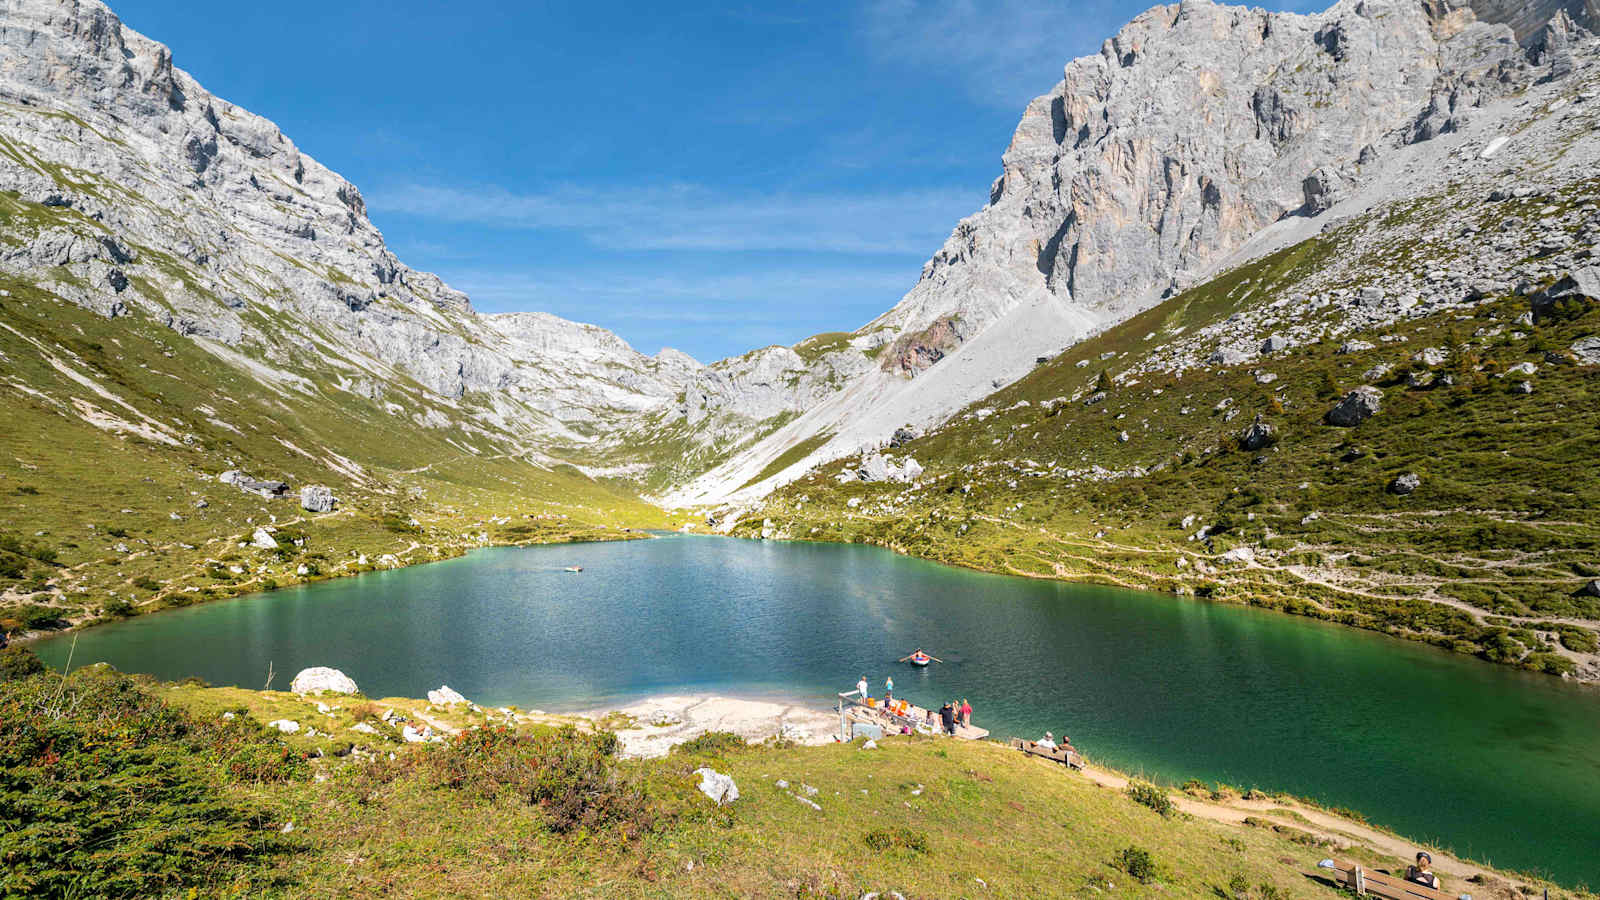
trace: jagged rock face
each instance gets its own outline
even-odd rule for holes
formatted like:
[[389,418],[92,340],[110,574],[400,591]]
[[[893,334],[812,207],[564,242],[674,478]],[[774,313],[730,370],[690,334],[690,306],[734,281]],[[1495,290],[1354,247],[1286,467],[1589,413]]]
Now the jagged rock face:
[[883,444],[901,424],[924,430],[1030,370],[1034,361],[1195,282],[1275,223],[1307,222],[1362,190],[1399,146],[1462,130],[1486,101],[1537,78],[1557,78],[1597,0],[1477,1],[1471,8],[1428,0],[1343,0],[1322,15],[1278,14],[1193,0],[1144,12],[1093,55],[1067,64],[1061,82],[1025,110],[985,207],[961,222],[899,305],[838,342],[765,348],[706,367],[678,352],[646,357],[606,330],[536,313],[484,316],[435,276],[410,270],[387,250],[355,187],[298,150],[272,123],[212,96],[174,64],[168,49],[127,29],[98,0],[0,0],[0,136],[17,152],[0,155],[0,203],[17,205],[0,232],[0,265],[102,315],[146,314],[277,390],[306,394],[345,390],[419,426],[486,434],[542,455],[627,473],[650,467],[634,451],[665,435],[703,453],[674,472],[689,502],[720,502],[800,441],[829,438],[788,472]]
[[[1202,270],[1265,226],[1299,211],[1318,214],[1332,204],[1366,150],[1444,130],[1452,113],[1498,85],[1501,69],[1516,66],[1521,55],[1508,28],[1472,22],[1467,12],[1432,12],[1416,2],[1346,1],[1315,17],[1189,1],[1144,12],[1103,45],[1100,54],[1070,62],[1058,87],[1030,103],[1007,151],[988,206],[962,222],[902,303],[877,323],[919,331],[954,313],[968,332],[977,330],[1029,296],[1085,307],[1107,322],[1150,304],[1169,286],[1185,287]],[[938,359],[904,353],[894,361],[909,372],[926,368]]]
[[57,221],[40,223],[18,215],[0,237],[0,264],[73,302],[112,317],[139,310],[187,337],[214,344],[219,355],[305,394],[326,381],[413,419],[417,425],[506,433],[545,449],[589,445],[637,414],[661,410],[693,382],[717,409],[741,407],[707,368],[680,353],[647,358],[608,331],[540,314],[479,316],[461,293],[397,260],[367,217],[364,201],[355,187],[302,152],[272,123],[210,94],[174,64],[169,49],[132,31],[97,0],[5,0],[0,3],[0,135],[19,152],[0,156],[0,190],[15,190],[21,211],[49,210]]

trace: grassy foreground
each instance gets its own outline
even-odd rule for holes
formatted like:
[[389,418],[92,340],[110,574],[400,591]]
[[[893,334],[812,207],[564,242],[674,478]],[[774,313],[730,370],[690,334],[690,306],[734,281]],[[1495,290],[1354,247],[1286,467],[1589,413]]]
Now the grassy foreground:
[[[0,758],[0,893],[9,896],[340,896],[859,897],[870,891],[897,891],[906,897],[1165,896],[1245,898],[1332,897],[1340,892],[1317,875],[1316,860],[1337,853],[1383,869],[1401,865],[1386,835],[1283,800],[1252,797],[1254,815],[1211,815],[1234,798],[1192,785],[1188,790],[1215,805],[1147,786],[1125,791],[1108,772],[1091,779],[995,745],[928,738],[890,738],[879,747],[746,745],[728,735],[707,735],[657,761],[619,759],[614,736],[586,722],[472,707],[433,708],[421,701],[285,694],[155,683],[95,667],[63,677],[39,670],[26,651],[11,650],[0,673]],[[1514,897],[1512,883],[1545,886],[1475,868],[1476,881],[1451,876],[1446,886],[1484,897]],[[720,808],[696,791],[694,771],[703,765],[734,777],[742,797]],[[437,731],[437,743],[404,743],[400,728]],[[294,735],[263,725],[282,718],[301,725]],[[1555,888],[1551,897],[1586,896]]]

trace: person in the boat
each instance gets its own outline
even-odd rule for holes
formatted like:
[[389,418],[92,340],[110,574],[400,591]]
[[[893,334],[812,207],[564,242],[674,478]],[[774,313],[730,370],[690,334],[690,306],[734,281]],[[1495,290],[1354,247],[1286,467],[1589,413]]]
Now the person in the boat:
[[1419,851],[1416,855],[1416,863],[1406,869],[1405,880],[1418,884],[1440,890],[1441,886],[1438,876],[1431,872],[1432,859],[1430,854],[1425,851]]
[[1048,731],[1044,734],[1043,738],[1036,742],[1036,745],[1041,748],[1052,751],[1056,750],[1058,746],[1053,737],[1053,733]]

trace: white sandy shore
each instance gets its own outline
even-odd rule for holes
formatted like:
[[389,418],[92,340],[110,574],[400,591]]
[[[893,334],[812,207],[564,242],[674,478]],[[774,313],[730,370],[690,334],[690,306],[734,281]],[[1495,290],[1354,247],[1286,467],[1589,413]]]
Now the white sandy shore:
[[801,744],[824,744],[832,742],[838,730],[838,715],[817,708],[785,701],[745,699],[713,695],[672,695],[647,698],[625,706],[584,712],[579,715],[598,721],[609,713],[620,713],[632,717],[638,726],[617,731],[623,755],[633,757],[657,757],[666,755],[670,747],[707,732],[718,731],[732,732],[754,742],[778,736],[781,730],[788,739]]

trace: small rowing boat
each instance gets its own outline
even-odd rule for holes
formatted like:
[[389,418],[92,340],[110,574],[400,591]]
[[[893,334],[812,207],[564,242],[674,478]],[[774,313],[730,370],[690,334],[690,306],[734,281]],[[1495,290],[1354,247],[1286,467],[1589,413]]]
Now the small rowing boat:
[[931,662],[943,662],[939,659],[934,657],[919,649],[906,657],[901,658],[899,662],[909,662],[913,665],[920,667],[925,667]]
[[583,570],[581,566],[574,565],[574,566],[565,567],[564,571],[575,573],[582,572]]

